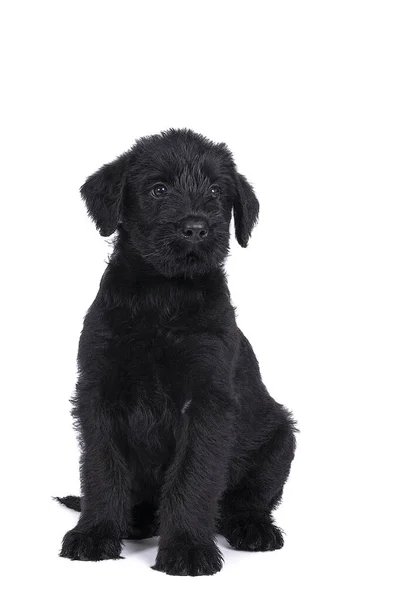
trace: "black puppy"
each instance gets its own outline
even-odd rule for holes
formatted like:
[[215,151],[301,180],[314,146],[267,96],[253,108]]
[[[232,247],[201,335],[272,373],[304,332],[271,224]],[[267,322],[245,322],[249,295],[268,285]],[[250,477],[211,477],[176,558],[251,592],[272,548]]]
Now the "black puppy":
[[99,292],[85,318],[78,354],[79,377],[72,410],[80,436],[82,498],[72,497],[58,499],[69,507],[82,510],[78,525],[65,535],[60,556],[78,560],[116,559],[120,556],[122,539],[161,536],[155,569],[174,575],[209,575],[221,570],[223,560],[213,538],[219,531],[235,549],[254,551],[281,549],[284,540],[271,515],[281,498],[295,451],[294,424],[287,410],[271,398],[261,380],[258,364],[250,344],[236,324],[223,267],[229,248],[229,226],[233,209],[237,241],[245,248],[258,216],[259,204],[248,181],[237,172],[231,153],[224,144],[215,144],[189,130],[174,130],[139,140],[133,148],[89,177],[81,189],[89,213],[103,237],[118,231],[112,256],[102,279]]

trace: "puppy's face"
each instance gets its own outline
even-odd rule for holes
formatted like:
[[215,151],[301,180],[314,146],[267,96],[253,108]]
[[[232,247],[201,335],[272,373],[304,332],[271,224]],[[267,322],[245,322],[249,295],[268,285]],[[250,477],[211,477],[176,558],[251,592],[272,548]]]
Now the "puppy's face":
[[231,154],[224,144],[214,144],[205,138],[187,130],[171,130],[160,135],[140,139],[132,149],[112,163],[105,165],[87,180],[81,190],[89,211],[102,235],[109,235],[114,232],[118,224],[125,230],[130,245],[150,264],[159,272],[168,277],[202,274],[221,265],[228,254],[229,246],[229,228],[232,211],[235,217],[236,236],[241,246],[246,246],[258,214],[258,202],[251,187],[243,176],[238,174]]

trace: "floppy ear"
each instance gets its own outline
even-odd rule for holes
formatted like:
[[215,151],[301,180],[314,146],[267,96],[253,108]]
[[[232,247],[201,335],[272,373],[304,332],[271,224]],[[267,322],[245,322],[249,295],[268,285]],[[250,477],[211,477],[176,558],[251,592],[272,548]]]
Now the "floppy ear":
[[237,174],[236,179],[236,192],[233,203],[233,207],[235,226],[235,231],[237,240],[242,247],[246,247],[248,243],[253,228],[257,221],[259,212],[259,204],[252,187],[244,176],[240,174]]
[[128,165],[128,155],[126,152],[112,162],[105,165],[87,179],[80,189],[82,197],[85,201],[88,213],[95,223],[101,235],[106,237],[115,232],[120,219],[126,176]]

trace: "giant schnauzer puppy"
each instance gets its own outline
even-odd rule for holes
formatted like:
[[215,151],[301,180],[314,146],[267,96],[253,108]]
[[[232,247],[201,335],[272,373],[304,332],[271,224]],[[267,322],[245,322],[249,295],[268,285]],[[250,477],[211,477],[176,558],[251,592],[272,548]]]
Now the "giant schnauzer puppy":
[[289,412],[269,395],[261,379],[258,363],[250,344],[236,324],[223,266],[229,250],[229,227],[233,211],[237,242],[245,248],[258,217],[259,204],[252,188],[244,176],[238,173],[231,153],[224,144],[216,144],[189,130],[172,130],[139,140],[130,150],[89,177],[81,189],[89,214],[103,237],[117,232],[113,253],[101,281],[99,291],[86,316],[80,340],[78,358],[79,375],[72,411],[81,440],[81,498],[69,496],[58,501],[81,512],[78,524],[63,539],[61,556],[77,560],[118,559],[123,539],[139,539],[159,535],[159,548],[154,569],[173,575],[212,575],[221,569],[223,559],[214,539],[217,532],[223,535],[234,549],[253,551],[270,551],[283,547],[283,536],[270,514],[279,503],[295,451],[294,424]]

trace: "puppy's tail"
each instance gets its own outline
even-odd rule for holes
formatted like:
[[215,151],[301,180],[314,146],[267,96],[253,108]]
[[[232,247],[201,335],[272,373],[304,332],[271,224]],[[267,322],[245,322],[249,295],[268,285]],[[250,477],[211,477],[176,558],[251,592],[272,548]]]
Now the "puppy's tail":
[[63,505],[78,512],[82,511],[81,510],[81,498],[77,496],[73,496],[69,495],[70,496],[62,497],[54,497],[54,500],[58,501],[58,502]]

